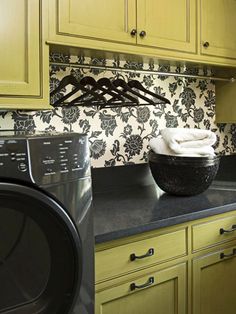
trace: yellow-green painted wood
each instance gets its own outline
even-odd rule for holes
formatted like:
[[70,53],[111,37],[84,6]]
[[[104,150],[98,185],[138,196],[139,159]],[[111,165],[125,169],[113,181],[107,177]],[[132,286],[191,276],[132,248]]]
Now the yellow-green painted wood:
[[0,94],[11,95],[39,95],[40,92],[39,87],[40,74],[39,57],[39,0],[17,0],[13,1],[5,0],[0,1],[0,40],[1,44],[0,55],[1,68],[0,75]]
[[117,41],[128,43],[135,43],[137,38],[131,36],[129,32],[133,29],[136,29],[136,5],[135,0],[102,0],[98,1],[90,0],[83,1],[73,0],[61,0],[59,1],[52,1],[56,7],[58,14],[57,26],[58,34],[62,34],[76,37],[78,36]]
[[[159,271],[155,271],[153,272],[147,271],[147,274],[140,277],[138,272],[136,273],[137,277],[132,281],[123,283],[117,286],[112,286],[96,294],[95,314],[129,314],[133,313],[138,314],[142,314],[146,313],[151,314],[175,314],[179,313],[184,314],[186,313],[186,264],[184,263]],[[146,283],[150,277],[154,277],[154,283],[148,287],[131,291],[130,286],[131,283],[135,283],[136,285],[140,285]]]
[[[137,0],[128,0],[128,32],[126,32],[124,10],[126,1],[106,1],[104,0],[99,2],[92,0],[87,1],[77,0],[64,1],[53,0],[49,2],[49,35],[48,42],[56,47],[61,45],[73,47],[80,49],[89,49],[99,51],[106,58],[105,52],[110,52],[116,55],[126,54],[126,59],[129,57],[133,58],[142,56],[155,57],[160,62],[172,61],[171,62],[179,61],[196,64],[196,63],[235,67],[236,65],[236,59],[231,59],[227,56],[222,56],[201,54],[198,45],[201,30],[200,25],[200,19],[198,16],[198,24],[196,14],[200,15],[200,4],[198,4],[198,10],[196,10],[196,0],[180,0],[177,5],[174,0],[165,0],[152,1],[138,0],[139,11],[136,6]],[[80,25],[80,19],[75,20],[75,16],[79,13],[74,10],[71,14],[73,17],[73,23],[68,20],[70,13],[69,2],[75,8],[82,6],[82,12],[85,5],[92,6],[91,16],[94,17],[98,11],[103,16],[101,9],[106,2],[109,3],[109,8],[115,3],[117,11],[114,23],[120,18],[119,30],[116,24],[112,24],[107,29],[107,22],[114,13],[107,14],[100,26],[96,24],[96,19],[91,19],[88,14],[81,19],[86,20],[85,24]],[[141,40],[138,34],[146,26],[147,36]],[[137,37],[131,38],[129,33],[134,26],[138,32]],[[65,12],[59,9],[63,4],[65,7]],[[145,24],[138,25],[138,21]],[[160,30],[158,27],[158,18],[159,20]],[[182,18],[177,18],[179,13]],[[156,9],[158,3],[161,5]],[[142,13],[142,8],[146,9]],[[88,22],[89,20],[91,24],[91,28]]]
[[[107,250],[102,250],[97,252],[95,262],[96,278],[96,282],[98,282],[127,273],[138,270],[138,269],[179,257],[187,254],[186,229],[181,229],[173,232],[145,239],[120,246],[113,247]],[[154,255],[142,259],[138,259],[134,261],[130,261],[130,255],[133,253],[138,256],[146,254],[150,248],[154,248]]]
[[236,82],[216,82],[216,122],[219,123],[235,123],[236,121]]
[[[138,44],[173,50],[196,53],[196,0],[181,0],[177,1],[173,0],[151,0],[147,1],[143,0],[137,0],[137,28],[138,32],[137,41]],[[147,35],[143,38],[138,35],[143,29]]]
[[42,4],[42,0],[4,0],[0,2],[0,38],[1,43],[0,56],[0,109],[38,109],[49,108],[49,54],[49,50],[46,44],[47,18],[43,21],[44,12],[46,17],[48,11],[46,1]]
[[[162,288],[163,286],[149,288],[139,291],[137,295],[133,296],[129,289],[130,283],[135,282],[138,284],[144,283],[154,273],[160,280],[160,274],[179,265],[186,265],[184,289],[188,299],[181,303],[187,306],[187,314],[213,314],[215,309],[211,312],[205,312],[212,306],[206,302],[207,298],[214,298],[209,294],[199,294],[203,290],[203,286],[207,285],[206,291],[211,291],[215,283],[214,277],[215,273],[219,273],[219,280],[222,280],[222,273],[226,264],[220,264],[220,269],[213,265],[223,262],[219,257],[221,252],[228,254],[232,253],[232,249],[236,246],[236,238],[231,236],[225,236],[224,241],[216,240],[212,234],[212,230],[218,234],[218,228],[224,227],[227,228],[233,223],[236,216],[236,210],[206,218],[152,231],[113,241],[96,245],[95,262],[99,253],[107,250],[107,261],[105,259],[101,262],[96,263],[96,270],[95,274],[96,280],[96,314],[116,313],[122,314],[131,313],[145,313],[144,306],[146,303],[146,298],[152,300],[148,311],[156,314],[158,298],[163,293],[168,295],[168,289]],[[186,254],[172,259],[165,260],[159,264],[158,262],[150,264],[144,262],[141,268],[132,270],[111,276],[109,275],[111,268],[108,262],[117,264],[123,255],[123,249],[128,245],[135,250],[136,243],[149,240],[154,241],[161,236],[169,234],[182,230],[186,230]],[[200,232],[204,233],[203,237],[207,238],[208,236],[206,229],[210,229],[210,237],[207,243],[200,239],[199,245],[201,249],[193,252],[193,229],[196,237],[201,237]],[[107,273],[106,280],[100,281],[98,279],[101,273],[99,268],[103,268],[102,272]],[[231,296],[224,301],[229,303],[227,309],[231,309],[236,304],[231,302]],[[199,302],[202,302],[202,296],[204,296],[204,311],[199,312]],[[165,303],[159,307],[168,313],[172,313],[172,308],[166,308]],[[176,244],[167,242],[167,250]],[[213,271],[208,273],[208,267],[214,266]],[[113,254],[113,248],[117,248],[116,255]],[[201,276],[204,276],[204,284],[202,284]],[[226,286],[226,281],[223,280],[222,286]],[[174,313],[181,313],[182,309],[178,312],[176,308]],[[226,277],[230,271],[226,268]],[[223,303],[223,299],[220,300],[219,306]],[[141,293],[146,289],[145,296]],[[232,272],[233,279],[236,276]],[[167,286],[171,286],[169,281]],[[137,307],[135,302],[139,302]],[[177,293],[183,293],[183,290]],[[228,313],[223,311],[221,313]]]
[[213,220],[198,224],[192,226],[192,239],[193,243],[192,245],[193,251],[196,251],[204,248],[213,246],[222,242],[225,242],[236,239],[236,231],[230,233],[226,233],[220,234],[220,229],[222,228],[225,230],[231,230],[233,225],[236,225],[236,216],[234,215],[233,215],[226,218],[222,218]]
[[[200,39],[201,53],[206,55],[217,56],[221,56],[227,58],[236,58],[236,39],[235,35],[236,23],[236,0],[200,0]],[[203,42],[209,42],[209,47],[204,49]]]
[[193,314],[220,314],[224,313],[231,314],[235,314],[236,305],[235,290],[236,266],[236,258],[228,258],[220,259],[220,253],[231,254],[234,247],[222,251],[218,251],[208,255],[203,256],[193,261]]

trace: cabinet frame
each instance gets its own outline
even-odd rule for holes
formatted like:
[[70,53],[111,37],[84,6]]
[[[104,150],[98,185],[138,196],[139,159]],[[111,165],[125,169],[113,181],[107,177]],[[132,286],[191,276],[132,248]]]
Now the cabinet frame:
[[[140,60],[140,55],[142,60],[147,60],[147,57],[152,57],[157,58],[159,62],[164,62],[168,61],[171,62],[182,61],[191,65],[191,63],[205,64],[209,65],[232,67],[236,67],[236,59],[228,58],[220,56],[215,56],[203,54],[200,53],[201,49],[200,40],[200,0],[187,0],[196,5],[195,16],[195,24],[191,31],[192,37],[195,35],[195,43],[190,44],[188,48],[183,47],[181,52],[181,43],[179,43],[179,48],[172,43],[169,42],[170,46],[164,40],[163,45],[155,47],[145,45],[145,37],[143,42],[139,40],[140,45],[136,44],[136,36],[133,43],[117,42],[112,38],[105,40],[94,38],[84,37],[77,34],[77,36],[66,33],[60,34],[58,32],[58,18],[55,4],[57,0],[53,0],[49,2],[49,34],[48,43],[58,47],[61,46],[67,46],[67,48],[62,48],[63,51],[70,51],[72,47],[76,48],[77,52],[81,50],[87,49],[86,54],[109,58],[114,57],[115,54],[127,60]],[[141,31],[136,24],[137,34]],[[146,0],[138,0],[142,2]]]
[[[1,84],[0,91],[0,109],[12,110],[21,109],[52,109],[49,103],[49,47],[46,43],[48,36],[48,11],[47,0],[38,0],[39,6],[35,6],[29,1],[33,11],[29,10],[28,14],[30,21],[36,14],[36,21],[33,21],[34,28],[29,30],[32,34],[27,36],[34,36],[36,24],[38,24],[37,34],[35,34],[37,41],[37,47],[38,53],[34,54],[30,52],[28,63],[31,63],[34,58],[37,58],[37,66],[29,67],[29,74],[26,73],[26,82],[24,83],[18,84],[10,82]],[[33,16],[29,15],[34,12]],[[30,27],[32,23],[29,22]]]

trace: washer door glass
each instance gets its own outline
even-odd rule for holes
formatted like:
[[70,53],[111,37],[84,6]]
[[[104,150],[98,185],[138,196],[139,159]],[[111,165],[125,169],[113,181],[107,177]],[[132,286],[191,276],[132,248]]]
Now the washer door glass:
[[28,187],[12,184],[0,183],[0,302],[0,313],[15,313],[19,314],[46,313],[67,313],[72,306],[74,300],[79,288],[81,275],[81,244],[79,236],[72,221],[63,209],[52,199],[41,192]]

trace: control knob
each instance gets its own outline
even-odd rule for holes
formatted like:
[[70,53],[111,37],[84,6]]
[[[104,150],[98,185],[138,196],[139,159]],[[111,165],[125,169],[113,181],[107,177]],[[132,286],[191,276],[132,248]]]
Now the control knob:
[[28,168],[26,163],[21,162],[21,163],[18,164],[18,167],[19,171],[24,172],[26,172]]

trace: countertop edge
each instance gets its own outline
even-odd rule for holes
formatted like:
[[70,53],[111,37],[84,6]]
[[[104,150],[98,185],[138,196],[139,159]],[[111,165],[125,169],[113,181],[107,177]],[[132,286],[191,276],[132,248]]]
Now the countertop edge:
[[220,214],[226,213],[231,211],[236,210],[236,203],[233,203],[213,208],[205,209],[200,211],[178,216],[163,219],[156,222],[153,222],[125,229],[117,230],[118,231],[108,232],[103,234],[95,235],[95,244],[100,244],[127,237],[137,235],[142,233],[176,225],[187,222],[209,217]]

